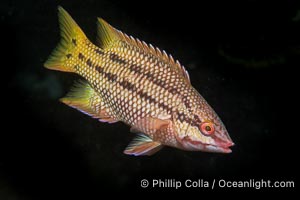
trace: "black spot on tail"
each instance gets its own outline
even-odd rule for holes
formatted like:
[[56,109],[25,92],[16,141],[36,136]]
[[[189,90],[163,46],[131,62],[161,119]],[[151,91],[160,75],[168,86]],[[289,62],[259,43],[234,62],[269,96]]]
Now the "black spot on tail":
[[73,38],[72,41],[72,42],[76,47],[77,45],[77,40]]
[[86,61],[86,64],[90,67],[94,66],[93,65],[92,61],[89,59]]
[[81,53],[79,53],[78,56],[79,60],[84,60],[85,58],[85,56]]

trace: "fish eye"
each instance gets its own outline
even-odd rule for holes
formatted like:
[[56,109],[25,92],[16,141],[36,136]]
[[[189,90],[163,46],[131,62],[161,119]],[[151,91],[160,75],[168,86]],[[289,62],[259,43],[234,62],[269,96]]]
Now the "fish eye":
[[215,128],[213,124],[214,123],[208,122],[204,122],[200,125],[201,131],[202,133],[206,135],[211,135],[215,132]]

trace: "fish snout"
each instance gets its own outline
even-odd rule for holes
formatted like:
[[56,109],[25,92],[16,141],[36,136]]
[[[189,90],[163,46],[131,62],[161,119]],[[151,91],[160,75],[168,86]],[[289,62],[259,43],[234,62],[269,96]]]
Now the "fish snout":
[[229,148],[235,145],[233,141],[232,142],[231,138],[228,137],[228,138],[225,139],[225,138],[220,139],[218,138],[215,139],[215,146],[217,146],[219,150],[219,152],[224,153],[230,153],[233,151]]

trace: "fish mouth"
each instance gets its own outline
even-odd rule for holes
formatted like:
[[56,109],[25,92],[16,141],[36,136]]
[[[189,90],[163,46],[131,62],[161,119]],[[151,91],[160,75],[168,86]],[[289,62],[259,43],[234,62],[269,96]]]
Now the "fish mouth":
[[226,145],[216,145],[208,144],[204,145],[204,147],[205,145],[204,150],[208,152],[221,153],[230,153],[233,151],[228,147],[232,147],[234,144],[233,142],[229,142],[231,143],[227,143]]
[[220,140],[215,142],[215,144],[207,144],[197,141],[186,140],[188,141],[188,146],[190,150],[195,151],[202,151],[216,153],[230,153],[233,151],[229,148],[233,146],[234,146],[234,144],[233,142],[228,140],[229,141],[222,141]]
[[229,139],[225,141],[221,140],[216,140],[214,145],[210,144],[206,145],[206,148],[212,151],[212,152],[225,153],[231,153],[232,151],[229,147],[235,146],[234,145],[234,144],[231,139]]

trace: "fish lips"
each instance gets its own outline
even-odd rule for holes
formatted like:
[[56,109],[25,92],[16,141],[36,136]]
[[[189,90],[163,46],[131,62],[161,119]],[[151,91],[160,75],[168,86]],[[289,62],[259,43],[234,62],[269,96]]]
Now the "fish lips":
[[233,145],[235,144],[231,141],[216,141],[215,144],[207,144],[197,141],[193,141],[189,139],[191,138],[184,138],[185,144],[184,146],[188,149],[194,151],[201,151],[217,153],[231,153],[232,151],[229,147],[235,146]]
[[204,151],[210,152],[221,153],[231,153],[232,151],[229,147],[233,146],[234,144],[235,143],[230,143],[232,144],[229,144],[225,146],[219,146],[207,144],[203,146],[205,146]]

